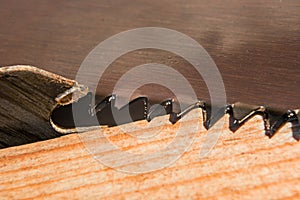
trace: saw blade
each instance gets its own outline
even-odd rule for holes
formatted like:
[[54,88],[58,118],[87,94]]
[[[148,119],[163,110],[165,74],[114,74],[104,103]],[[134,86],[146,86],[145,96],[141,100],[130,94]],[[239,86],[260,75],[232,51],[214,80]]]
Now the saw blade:
[[[282,110],[262,105],[250,105],[237,102],[221,106],[213,116],[210,103],[199,100],[193,104],[177,110],[178,106],[176,101],[172,99],[163,99],[157,104],[153,104],[147,97],[143,96],[133,99],[127,104],[120,108],[115,106],[115,102],[118,96],[113,94],[103,98],[97,97],[97,103],[93,103],[94,94],[88,92],[87,88],[79,84],[75,81],[67,79],[52,73],[29,66],[13,66],[0,68],[0,82],[1,86],[0,97],[0,148],[9,147],[48,139],[58,137],[66,133],[81,132],[88,130],[99,128],[99,126],[114,126],[140,120],[145,120],[150,121],[159,116],[168,115],[170,123],[175,124],[192,110],[197,109],[202,109],[202,114],[203,126],[208,130],[226,114],[229,115],[229,129],[234,132],[255,115],[259,115],[263,118],[265,133],[268,137],[272,138],[285,123],[292,123],[293,139],[300,140],[300,128],[299,124],[300,114],[299,110]],[[75,123],[73,113],[74,109],[80,113],[79,123]]]

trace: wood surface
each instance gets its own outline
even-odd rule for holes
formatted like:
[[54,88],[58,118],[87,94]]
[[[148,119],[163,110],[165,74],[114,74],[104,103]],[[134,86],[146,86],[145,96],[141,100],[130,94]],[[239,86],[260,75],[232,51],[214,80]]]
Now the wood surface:
[[0,143],[0,148],[2,148],[19,145],[49,139],[60,136],[63,132],[57,132],[52,125],[50,119],[52,112],[56,107],[71,104],[87,94],[87,88],[74,81],[40,69],[31,66],[19,65],[0,68]]
[[[191,0],[185,1],[173,0],[93,1],[36,1],[0,0],[0,66],[6,66],[20,64],[27,64],[39,67],[71,79],[74,79],[82,61],[95,46],[112,35],[133,28],[150,26],[170,28],[186,34],[193,38],[207,50],[218,66],[224,81],[228,102],[233,103],[239,101],[250,104],[261,105],[265,104],[275,108],[294,109],[299,108],[300,90],[299,86],[300,62],[300,4],[298,0],[267,1],[227,0],[206,1]],[[27,199],[36,198],[63,199],[67,198],[80,199],[102,198],[137,199],[143,198],[162,199],[172,198],[209,199],[225,198],[230,199],[277,199],[284,198],[299,199],[300,191],[299,155],[300,145],[293,137],[288,123],[271,139],[265,136],[261,119],[256,117],[235,133],[231,133],[226,126],[222,129],[222,134],[216,146],[207,158],[199,159],[199,153],[203,138],[207,132],[203,129],[196,133],[197,137],[188,152],[170,166],[162,170],[144,174],[130,174],[122,173],[101,164],[85,149],[79,134],[72,134],[46,141],[0,150],[0,199]],[[195,76],[188,63],[172,53],[153,50],[142,50],[124,55],[113,63],[99,84],[98,94],[104,96],[110,94],[115,83],[122,74],[134,66],[150,62],[162,63],[179,70],[191,83],[198,95],[199,99],[208,100],[209,95],[204,82],[199,76]],[[108,129],[104,129],[114,143],[129,151],[152,152],[172,139],[174,126],[166,125],[161,135],[151,142],[138,144],[122,133],[118,127]],[[165,89],[153,86],[145,86],[136,93],[162,99],[170,94]],[[87,80],[98,75],[86,73]],[[189,122],[185,122],[185,126],[190,126]],[[86,131],[85,135],[94,134]]]
[[[85,136],[73,134],[50,140],[0,150],[0,199],[100,199],[104,198],[111,199],[196,199],[298,199],[300,195],[300,172],[299,157],[300,143],[292,138],[289,124],[283,127],[275,137],[270,139],[264,135],[262,118],[256,116],[235,133],[229,132],[227,122],[221,129],[222,133],[215,147],[206,157],[200,159],[199,155],[201,147],[206,138],[207,132],[203,127],[198,130],[190,148],[174,163],[160,170],[142,174],[124,173],[104,165],[90,154],[82,142],[82,138],[95,134],[100,130],[83,133]],[[195,110],[189,119],[176,125],[167,124],[153,128],[151,130],[160,130],[160,134],[148,140],[139,141],[134,137],[124,134],[121,127],[103,128],[102,130],[109,141],[122,150],[133,153],[142,153],[146,156],[163,148],[173,140],[176,129],[181,126],[187,130],[186,135],[193,134],[194,129],[189,128],[202,121],[198,116],[201,111]],[[153,161],[145,159],[141,156],[141,160],[130,162],[130,166],[138,166]],[[93,141],[95,145],[105,145],[105,140],[99,138]],[[128,127],[145,125],[145,121],[124,125]],[[150,130],[145,128],[143,131],[131,132],[137,136]],[[156,119],[163,122],[167,121],[167,117],[163,116]],[[166,159],[162,153],[156,159]],[[115,152],[109,152],[111,157],[115,157]],[[126,158],[118,158],[120,162]],[[228,115],[223,119],[228,121]]]

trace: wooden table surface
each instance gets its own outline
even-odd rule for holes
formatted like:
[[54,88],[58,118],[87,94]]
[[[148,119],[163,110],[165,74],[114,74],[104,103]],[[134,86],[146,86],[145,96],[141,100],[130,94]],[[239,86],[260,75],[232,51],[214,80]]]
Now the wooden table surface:
[[[177,30],[192,37],[207,50],[218,66],[224,81],[228,103],[239,101],[252,104],[265,104],[278,108],[287,108],[299,109],[300,89],[300,0],[253,1],[241,0],[190,0],[186,1],[174,0],[150,1],[146,0],[114,1],[66,1],[52,0],[47,1],[29,0],[25,1],[9,0],[0,0],[0,66],[28,64],[74,79],[78,69],[84,59],[93,48],[108,37],[126,30],[141,27],[162,27]],[[78,134],[72,134],[51,140],[0,150],[0,199],[61,198],[89,199],[94,198],[129,198],[138,199],[144,197],[156,199],[183,198],[198,199],[235,198],[254,199],[299,198],[300,192],[299,154],[300,144],[291,137],[290,125],[283,127],[273,139],[265,138],[261,119],[256,117],[233,135],[225,126],[220,139],[208,158],[198,160],[201,141],[207,132],[203,129],[199,131],[192,146],[183,157],[169,167],[155,172],[136,175],[121,173],[109,167],[102,165],[87,152]],[[141,50],[124,55],[114,62],[106,73],[97,92],[102,96],[110,94],[115,83],[124,72],[134,66],[150,62],[163,63],[181,71],[191,83],[201,100],[209,97],[204,81],[187,69],[189,65],[181,58],[168,52],[149,50]],[[136,144],[119,132],[118,127],[105,129],[112,140],[129,151],[151,152],[171,139],[173,126],[167,125],[164,129],[169,130],[169,134],[164,134],[149,143]],[[163,90],[157,96],[157,90],[151,86],[143,88],[137,92],[156,98],[164,98],[168,93]],[[94,78],[92,74],[87,74],[87,78]],[[187,121],[183,126],[190,126]]]
[[[263,130],[263,123],[260,117],[255,117],[234,134],[229,131],[227,122],[221,129],[222,133],[216,145],[208,156],[200,157],[200,151],[204,151],[203,145],[208,133],[202,126],[198,131],[191,129],[197,123],[201,124],[202,120],[198,117],[200,110],[195,110],[192,117],[176,126],[169,124],[131,132],[131,134],[138,135],[147,132],[153,133],[160,131],[156,136],[146,140],[138,140],[130,135],[123,133],[123,129],[118,127],[101,129],[107,139],[124,151],[139,155],[137,159],[125,161],[127,158],[118,157],[118,151],[100,152],[93,154],[85,147],[91,142],[100,147],[107,144],[106,139],[94,137],[99,130],[78,134],[72,134],[50,140],[0,150],[0,199],[153,199],[288,199],[300,199],[300,172],[299,157],[300,143],[291,137],[292,133],[289,125],[283,127],[273,139],[266,137]],[[184,137],[190,137],[194,139],[192,144],[180,158],[163,169],[141,174],[134,173],[141,165],[150,166],[155,166],[158,161],[166,160],[170,155],[161,153],[151,159],[147,156],[164,149],[174,138],[179,126],[187,131]],[[107,154],[118,162],[119,168],[111,168],[112,164],[104,165],[102,158]],[[145,126],[145,120],[134,124],[126,124],[127,128],[140,125]],[[167,116],[157,118],[158,121],[166,122]],[[131,169],[130,173],[124,173],[124,168]],[[86,138],[94,138],[93,140],[86,140]],[[93,157],[98,156],[99,161]],[[228,120],[227,115],[223,120]]]

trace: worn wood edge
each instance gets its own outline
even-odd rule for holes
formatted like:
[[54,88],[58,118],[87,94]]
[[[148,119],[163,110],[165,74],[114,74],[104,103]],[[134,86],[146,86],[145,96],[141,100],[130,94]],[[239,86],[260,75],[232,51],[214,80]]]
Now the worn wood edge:
[[[251,199],[255,198],[262,199],[297,198],[300,194],[300,161],[299,157],[300,143],[293,139],[290,124],[286,124],[271,140],[264,135],[262,117],[256,116],[235,133],[230,132],[226,122],[222,129],[222,133],[216,145],[209,155],[199,160],[199,151],[207,133],[205,129],[200,128],[191,147],[174,163],[160,170],[142,174],[123,173],[104,165],[89,153],[82,141],[82,135],[94,135],[98,130],[90,131],[79,134],[71,134],[58,138],[26,145],[0,150],[0,196],[4,199],[62,199],[66,198],[77,199],[103,198],[116,199],[137,199],[141,198],[154,199],[178,199],[183,198],[196,199],[200,198],[209,199]],[[154,129],[162,129],[157,137],[147,142],[134,142],[130,136],[124,134],[121,127],[102,128],[105,137],[124,150],[134,152],[150,153],[166,145],[174,136],[173,130],[179,127],[170,124],[160,125],[158,124],[167,120],[166,116],[156,118]],[[140,121],[122,125],[131,128],[136,135],[143,134],[146,130],[138,130],[137,126],[143,126],[146,121]],[[181,121],[181,125],[189,127],[191,123],[202,122],[202,118],[198,118],[200,112],[196,110],[188,115],[196,115],[187,121]],[[94,143],[98,145],[104,145],[102,138],[95,138]],[[228,116],[224,116],[224,121],[228,121]],[[131,164],[137,164],[141,161],[135,161]],[[114,152],[109,152],[109,155],[114,156]]]
[[75,84],[75,81],[70,79],[65,78],[61,76],[44,70],[33,66],[27,65],[15,65],[11,66],[6,66],[0,67],[0,72],[2,76],[8,73],[12,73],[24,71],[31,72],[35,74],[39,74],[42,76],[50,77],[59,82],[61,82],[71,86]]
[[[0,129],[1,133],[1,145],[18,145],[43,139],[47,139],[55,137],[61,134],[65,134],[71,132],[66,130],[63,131],[57,128],[52,124],[50,119],[52,111],[58,106],[64,106],[75,102],[80,98],[86,95],[88,91],[88,88],[74,81],[41,69],[32,66],[24,65],[17,65],[13,66],[0,67],[0,79],[2,87],[4,87],[0,93],[1,107],[1,125]],[[40,135],[35,135],[40,132],[42,133],[44,129],[44,133]],[[29,124],[25,128],[24,124]]]
[[62,105],[62,106],[71,104],[72,103],[78,101],[78,99],[86,95],[88,90],[89,89],[85,86],[78,83],[74,80],[69,79],[64,77],[33,66],[27,65],[13,65],[15,66],[10,66],[0,67],[0,77],[2,77],[9,74],[12,75],[19,72],[23,72],[25,71],[34,74],[46,77],[52,79],[53,82],[57,82],[63,86],[66,86],[65,85],[70,87],[70,89],[58,94],[55,98],[55,99],[57,103],[54,107],[53,109],[57,106]]

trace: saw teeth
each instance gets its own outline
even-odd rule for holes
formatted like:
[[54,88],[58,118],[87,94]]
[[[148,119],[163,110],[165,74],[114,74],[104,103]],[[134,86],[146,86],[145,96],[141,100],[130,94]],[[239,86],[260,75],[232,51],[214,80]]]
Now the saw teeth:
[[173,111],[173,100],[169,99],[169,100],[164,101],[159,104],[155,104],[150,107],[148,112],[147,115],[147,121],[149,122],[156,117],[168,114],[171,114]]
[[[182,111],[178,113],[172,112],[171,111],[169,121],[173,124],[180,120],[183,117],[188,113],[193,110],[197,108],[201,108],[203,111],[203,109],[206,110],[206,107],[204,102],[200,101],[196,102],[196,103],[189,106]],[[203,113],[206,115],[207,115],[207,112]],[[204,117],[207,118],[207,116]]]
[[251,118],[255,115],[259,114],[264,116],[265,114],[265,107],[261,106],[254,106],[240,103],[239,101],[238,103],[229,105],[226,106],[225,113],[228,114],[229,114],[229,129],[234,132],[236,131],[245,123]]
[[242,125],[255,115],[261,115],[263,118],[265,129],[265,133],[268,137],[272,138],[275,134],[285,123],[290,122],[292,123],[293,137],[297,140],[299,140],[299,116],[297,116],[296,112],[292,110],[284,111],[275,110],[268,108],[264,106],[256,106],[239,103],[228,105],[226,108],[226,113],[229,114],[229,126],[230,130],[234,132],[239,129]]
[[[211,105],[206,104],[204,101],[198,101],[179,112],[174,112],[174,100],[170,99],[164,101],[159,104],[149,105],[147,97],[140,97],[133,100],[119,109],[115,105],[116,95],[112,95],[108,96],[94,106],[92,106],[92,96],[90,92],[87,96],[88,100],[84,101],[84,108],[88,107],[89,117],[94,119],[96,118],[100,125],[114,126],[139,120],[146,120],[149,122],[156,117],[169,114],[169,120],[173,125],[194,109],[200,108],[202,110],[203,122],[203,126],[207,129],[211,128],[216,123],[226,114],[229,114],[229,128],[232,132],[236,131],[250,119],[256,115],[262,116],[264,123],[265,135],[271,139],[281,127],[288,122],[292,124],[293,137],[297,140],[300,140],[300,126],[299,124],[300,114],[299,110],[287,110],[289,111],[271,109],[265,106],[261,106],[244,104],[239,102],[219,107],[213,117],[212,114]],[[90,102],[88,106],[86,101]],[[129,111],[130,116],[127,115]],[[73,103],[75,104],[81,104],[80,103]]]
[[[116,95],[110,95],[105,98],[99,103],[92,107],[91,106],[90,104],[89,112],[91,116],[95,116],[96,114],[96,113],[100,112],[106,107],[110,106],[110,105],[114,106],[115,104]],[[89,95],[91,95],[90,92]]]

